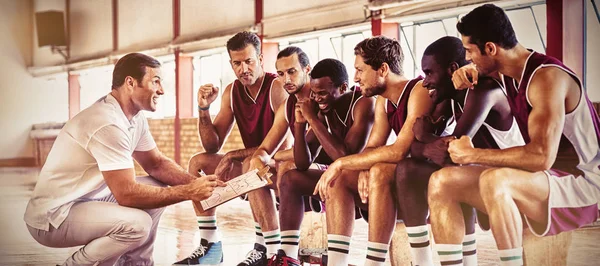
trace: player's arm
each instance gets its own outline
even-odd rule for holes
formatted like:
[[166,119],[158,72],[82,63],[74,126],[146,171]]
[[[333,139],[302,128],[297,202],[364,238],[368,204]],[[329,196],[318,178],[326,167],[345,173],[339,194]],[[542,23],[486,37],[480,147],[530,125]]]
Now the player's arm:
[[386,111],[386,99],[383,97],[376,97],[374,119],[373,125],[365,148],[363,152],[385,145],[389,137],[392,130],[389,124]]
[[272,108],[276,108],[272,111],[276,112],[279,107],[284,103],[285,103],[289,95],[285,89],[284,88],[284,83],[278,78],[276,78],[273,82],[273,84],[270,91],[271,93],[271,100]]
[[221,107],[219,112],[212,122],[209,110],[199,110],[198,127],[201,142],[207,153],[217,153],[221,148],[233,126],[234,119],[233,110],[231,104],[231,97],[232,83],[226,87],[221,99]]
[[290,149],[282,150],[277,151],[272,158],[276,161],[287,161],[294,160],[294,157],[293,150],[291,147]]
[[257,169],[261,169],[268,164],[274,154],[284,140],[288,132],[288,123],[285,118],[285,101],[279,107],[276,112],[274,122],[272,127],[267,134],[265,138],[260,145],[252,155],[250,163],[250,170],[257,168]]
[[[337,157],[336,158],[332,157],[333,160],[348,154],[356,154],[361,152],[365,148],[367,140],[372,129],[373,128],[375,112],[375,100],[371,97],[363,97],[357,101],[353,112],[354,118],[354,122],[352,126],[349,130],[344,141],[347,153]],[[323,149],[326,149],[325,145]]]
[[453,160],[457,163],[465,164],[472,163],[500,167],[510,167],[535,172],[549,169],[555,161],[565,120],[565,101],[569,86],[576,86],[575,81],[563,71],[557,68],[544,68],[537,71],[531,80],[528,91],[528,97],[532,106],[528,122],[528,131],[531,142],[523,146],[514,147],[501,150],[497,149],[474,149],[468,138],[464,138],[451,142],[449,150]]
[[[457,138],[465,135],[471,138],[476,134],[488,116],[493,107],[502,100],[506,100],[506,97],[496,82],[488,78],[482,78],[476,86],[475,84],[475,89],[470,91],[464,105],[464,111],[453,132],[451,137],[439,137],[429,133],[424,134],[430,136],[428,143],[414,142],[411,148],[411,155],[418,158],[424,157],[441,166],[448,163],[449,154],[448,151],[448,144],[454,137]],[[420,121],[415,124],[422,125],[421,121]]]
[[334,160],[347,155],[356,153],[362,150],[365,146],[367,137],[372,127],[374,114],[374,99],[364,97],[356,102],[353,115],[355,120],[345,139],[338,139],[332,135],[324,124],[320,122],[316,116],[307,116],[307,119],[314,131],[315,135],[321,144],[325,152]]
[[416,118],[430,113],[432,109],[432,103],[429,97],[428,91],[423,87],[420,81],[412,91],[408,103],[408,112],[406,120],[395,142],[391,145],[382,146],[362,153],[340,158],[335,162],[340,164],[341,169],[350,170],[366,170],[371,168],[375,163],[397,163],[408,155],[410,147],[414,139],[412,128]]
[[[304,106],[305,111],[302,111],[303,107],[302,105],[306,103],[309,104],[317,104],[313,101],[309,100],[305,102],[298,102],[294,109],[295,121],[293,127],[295,139],[294,137],[293,153],[294,161],[297,170],[304,171],[308,169],[322,148],[319,141],[308,143],[307,138],[310,134],[311,138],[317,140],[313,126],[319,125],[321,130],[323,130],[323,122],[321,122],[322,117],[320,117],[315,107],[311,108],[305,108],[309,106]],[[316,117],[312,120],[311,129],[307,130],[309,123],[306,115],[311,115]],[[313,109],[315,113],[311,113]]]
[[470,91],[466,100],[463,113],[460,120],[457,121],[457,124],[452,135],[458,138],[464,135],[468,136],[472,138],[477,132],[483,124],[492,109],[497,103],[506,98],[506,97],[499,86],[499,84],[492,80],[487,78],[485,79],[480,79],[479,83],[476,85],[474,90]]

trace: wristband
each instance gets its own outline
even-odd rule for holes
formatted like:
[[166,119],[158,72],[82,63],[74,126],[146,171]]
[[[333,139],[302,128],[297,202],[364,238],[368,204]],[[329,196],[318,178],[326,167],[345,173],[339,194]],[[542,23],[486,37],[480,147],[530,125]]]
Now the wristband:
[[210,105],[208,105],[208,106],[204,108],[198,105],[198,110],[201,111],[206,111],[210,109]]

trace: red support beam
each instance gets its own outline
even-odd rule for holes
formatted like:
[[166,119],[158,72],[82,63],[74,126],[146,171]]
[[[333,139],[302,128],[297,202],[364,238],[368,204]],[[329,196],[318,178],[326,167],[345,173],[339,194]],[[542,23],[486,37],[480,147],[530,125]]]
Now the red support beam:
[[68,107],[69,115],[69,119],[73,118],[75,115],[79,113],[80,109],[80,91],[79,74],[76,74],[68,73],[68,100],[69,104]]
[[547,14],[547,43],[546,54],[554,57],[560,60],[570,68],[581,78],[583,77],[584,63],[584,38],[585,2],[582,0],[546,0]]
[[277,59],[277,55],[279,52],[279,47],[278,43],[270,42],[266,42],[262,44],[263,64],[263,68],[266,72],[275,73],[276,73],[276,70],[275,63]]
[[375,11],[371,11],[371,26],[372,36],[385,36],[394,39],[399,40],[399,28],[398,23],[386,23],[381,20],[382,14],[380,10]]
[[66,4],[65,11],[66,31],[66,42],[67,48],[66,46],[67,62],[70,57],[70,53],[71,49],[70,50],[71,45],[70,32],[70,0],[66,0],[65,3]]
[[176,111],[174,121],[174,161],[178,164],[180,164],[181,158],[181,152],[180,154],[181,147],[180,143],[181,135],[180,108],[180,104],[179,100],[182,95],[179,88],[180,86],[180,73],[179,69],[180,61],[180,52],[179,48],[175,48],[175,83],[176,105]]
[[173,40],[175,40],[180,36],[180,32],[181,24],[180,15],[181,5],[180,0],[173,0]]
[[[176,48],[174,52],[175,60],[175,83],[176,105],[176,112],[174,122],[174,160],[176,163],[181,165],[181,123],[180,119],[182,115],[188,115],[188,111],[186,111],[191,105],[191,103],[186,105],[182,98],[187,97],[190,102],[192,100],[191,95],[186,95],[184,92],[188,91],[188,86],[191,86],[192,81],[186,80],[192,78],[192,74],[183,70],[190,70],[193,68],[182,65],[181,52],[179,48]],[[173,40],[176,40],[180,35],[180,0],[173,0]],[[191,65],[191,58],[190,63]]]
[[[257,27],[258,31],[257,33],[260,39],[260,40],[262,44],[263,38],[263,24],[262,22],[263,18],[264,4],[263,0],[255,0],[255,27]],[[262,50],[264,51],[264,47]]]
[[112,0],[112,30],[113,46],[112,50],[114,51],[118,51],[119,44],[118,39],[118,0]]
[[371,11],[371,26],[372,36],[378,36],[382,34],[382,28],[381,11],[379,10],[374,10],[376,11]]

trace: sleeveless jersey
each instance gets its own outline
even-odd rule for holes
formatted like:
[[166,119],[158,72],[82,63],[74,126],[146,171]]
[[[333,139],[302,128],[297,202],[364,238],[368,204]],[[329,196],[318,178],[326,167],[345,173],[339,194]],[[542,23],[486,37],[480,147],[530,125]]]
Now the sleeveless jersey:
[[273,123],[275,115],[271,97],[271,91],[272,85],[277,75],[270,73],[266,73],[256,98],[252,98],[245,87],[239,80],[234,80],[231,91],[231,105],[235,119],[241,135],[245,148],[249,148],[258,147],[266,136]]
[[532,52],[526,62],[521,81],[519,84],[512,78],[505,76],[503,78],[509,97],[509,101],[526,143],[530,142],[530,137],[528,134],[528,120],[532,107],[527,95],[528,86],[532,78],[539,69],[547,67],[556,67],[569,74],[578,84],[580,88],[581,94],[579,102],[576,108],[571,112],[565,115],[565,120],[562,135],[568,140],[575,150],[579,158],[579,162],[577,168],[583,172],[586,178],[592,182],[598,188],[600,188],[600,120],[579,79],[575,74],[560,61],[552,57],[535,52]]
[[[339,103],[335,103],[344,106],[348,106],[348,109],[342,118],[335,109],[332,110],[326,114],[324,114],[325,124],[328,130],[335,138],[344,140],[354,121],[353,112],[356,102],[363,97],[359,89],[355,89],[354,91],[345,95],[340,99],[338,99]],[[297,98],[294,96],[289,96],[286,102],[285,116],[293,136],[295,136],[294,128],[295,118],[295,106],[297,102]],[[325,164],[329,164],[334,161],[321,149],[319,149],[319,153],[315,159],[314,163]],[[316,145],[320,146],[320,144],[315,136],[310,129],[306,133],[306,140],[309,144],[309,146]]]
[[398,135],[404,124],[406,120],[408,112],[408,104],[410,95],[414,87],[417,83],[424,78],[420,76],[416,78],[409,81],[405,86],[399,98],[397,103],[393,103],[386,99],[386,111],[390,127],[392,128],[396,135]]

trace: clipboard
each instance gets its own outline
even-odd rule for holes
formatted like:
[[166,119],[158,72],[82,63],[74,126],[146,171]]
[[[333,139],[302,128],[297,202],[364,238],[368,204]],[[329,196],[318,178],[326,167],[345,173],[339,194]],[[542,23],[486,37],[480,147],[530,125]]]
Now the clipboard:
[[235,198],[254,190],[264,187],[273,183],[270,178],[273,174],[269,172],[269,167],[266,166],[260,170],[256,169],[252,170],[225,182],[226,186],[224,187],[215,187],[212,195],[207,199],[200,201],[202,207],[204,211],[208,210],[225,203]]

